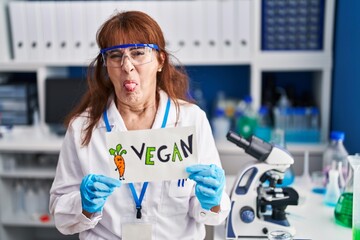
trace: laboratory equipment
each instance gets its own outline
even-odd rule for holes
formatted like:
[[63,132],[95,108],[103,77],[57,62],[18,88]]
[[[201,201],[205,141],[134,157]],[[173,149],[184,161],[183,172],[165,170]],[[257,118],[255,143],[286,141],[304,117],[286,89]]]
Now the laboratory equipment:
[[278,146],[273,145],[258,138],[254,135],[248,140],[230,130],[227,135],[227,139],[245,150],[245,152],[255,158],[245,163],[240,170],[230,195],[231,199],[231,210],[226,223],[226,239],[234,239],[246,237],[255,238],[266,238],[268,233],[277,230],[283,230],[288,232],[292,235],[295,235],[295,228],[291,225],[287,219],[285,210],[288,205],[298,205],[299,194],[293,188],[287,187],[277,187],[277,184],[281,182],[284,177],[284,173],[294,161],[290,153]]
[[353,240],[360,240],[360,155],[356,154],[357,155],[349,156],[348,159],[349,161],[354,173],[353,192],[353,217],[352,222],[353,236]]
[[343,144],[345,137],[344,132],[338,131],[332,131],[330,135],[330,142],[324,152],[323,159],[323,171],[326,177],[326,181],[324,187],[326,186],[329,180],[329,174],[330,169],[339,169],[339,185],[342,192],[344,188],[349,175],[349,166],[347,158],[348,153]]
[[347,192],[343,192],[345,193],[342,193],[336,205],[334,213],[335,219],[337,224],[347,227],[352,227],[352,221],[353,201],[353,193]]
[[324,199],[324,203],[329,206],[335,206],[341,194],[338,182],[339,176],[340,175],[338,170],[334,169],[331,169],[329,172],[329,180],[326,187],[326,191]]
[[273,231],[268,234],[268,240],[291,240],[293,239],[291,234],[285,231],[281,230],[275,230],[277,231]]
[[254,134],[256,126],[257,126],[257,113],[253,110],[252,101],[252,97],[250,96],[246,96],[244,100],[246,104],[246,106],[244,110],[244,114],[237,120],[236,129],[239,134],[246,138],[247,138]]
[[351,167],[349,170],[349,177],[344,191],[341,195],[336,205],[334,213],[335,219],[337,224],[347,227],[352,227],[352,221],[353,201],[353,181],[354,175]]
[[215,115],[213,118],[211,123],[212,123],[214,139],[218,142],[226,141],[226,134],[229,130],[231,125],[230,119],[226,116],[225,109],[219,106],[218,106],[216,110],[215,111]]
[[268,141],[271,139],[271,120],[269,111],[268,107],[262,105],[258,111],[257,125],[255,129],[255,133],[254,134],[258,137],[262,138],[263,140]]

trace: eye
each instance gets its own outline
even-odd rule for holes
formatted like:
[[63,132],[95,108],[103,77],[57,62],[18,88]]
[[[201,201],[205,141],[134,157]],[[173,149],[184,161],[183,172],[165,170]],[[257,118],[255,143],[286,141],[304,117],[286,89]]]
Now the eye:
[[107,54],[108,58],[114,61],[121,61],[122,57],[123,57],[123,53],[122,53],[118,51],[112,51],[114,52],[110,52]]
[[145,55],[145,49],[143,48],[139,48],[135,49],[132,49],[131,52],[131,56],[134,57],[140,57],[144,55]]

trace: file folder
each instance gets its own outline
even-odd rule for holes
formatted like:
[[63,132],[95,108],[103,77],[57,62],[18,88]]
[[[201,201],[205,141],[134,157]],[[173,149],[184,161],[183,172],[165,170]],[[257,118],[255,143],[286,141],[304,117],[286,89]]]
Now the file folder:
[[84,37],[86,33],[85,29],[84,14],[84,6],[86,6],[86,2],[78,1],[73,1],[75,2],[70,2],[70,20],[71,24],[70,26],[71,32],[70,45],[70,49],[71,55],[73,60],[78,61],[84,61],[85,57],[85,37]]
[[42,52],[41,47],[43,43],[42,44],[42,39],[41,32],[42,32],[40,19],[39,12],[39,2],[26,2],[25,5],[26,12],[27,34],[27,41],[25,46],[28,48],[29,54],[29,61],[42,61]]
[[203,57],[205,56],[204,50],[205,44],[205,25],[207,24],[204,20],[204,9],[201,1],[192,1],[189,10],[188,8],[189,16],[189,30],[188,41],[190,56],[190,60],[193,62],[197,62],[207,60]]
[[194,1],[178,1],[174,2],[173,1],[167,13],[166,21],[171,22],[169,27],[173,29],[172,33],[174,36],[175,48],[173,49],[175,52],[175,56],[182,62],[187,62],[190,58],[191,55],[190,50],[190,41],[189,37],[190,31],[189,32],[190,27],[189,14],[188,14],[191,9],[192,3]]
[[28,49],[26,46],[27,40],[26,19],[26,15],[25,2],[11,1],[13,2],[9,2],[9,10],[11,30],[12,40],[12,47],[14,56],[14,60],[18,62],[24,62],[28,60]]
[[70,5],[68,1],[57,1],[55,2],[56,8],[56,13],[55,11],[56,19],[56,26],[57,38],[58,42],[57,43],[56,50],[58,54],[57,57],[58,61],[67,61],[71,60],[71,53],[70,49],[71,39],[71,26],[70,15],[69,11]]
[[205,28],[205,46],[204,44],[205,59],[207,59],[211,61],[218,61],[219,57],[219,44],[220,46],[219,37],[219,2],[216,0],[209,0],[207,1],[202,1],[203,6],[204,10],[204,22],[206,23]]
[[172,15],[173,11],[173,2],[167,1],[159,1],[158,4],[159,14],[158,23],[160,26],[163,32],[165,38],[166,44],[166,48],[169,53],[169,54],[174,55],[177,57],[177,51],[179,50],[177,45],[176,36],[176,30],[174,26],[174,16]]
[[[8,19],[8,12],[2,11],[0,11],[0,32],[4,33],[8,33],[6,34],[1,34],[0,37],[0,45],[1,47],[0,62],[6,62],[10,61],[11,57],[10,55],[11,49],[11,44],[9,36],[11,34],[9,31],[9,23],[7,19]],[[0,3],[0,8],[4,10],[8,6],[7,3],[1,2]]]
[[116,2],[112,1],[105,1],[103,2],[99,2],[101,3],[100,8],[100,24],[102,24],[112,16],[113,16],[116,11],[117,13],[116,6]]
[[220,39],[220,44],[219,48],[220,52],[220,59],[229,60],[234,60],[235,56],[234,52],[235,40],[235,23],[234,19],[235,13],[235,1],[239,1],[237,0],[221,0],[223,1],[219,1],[219,10],[220,12],[219,17],[220,27],[219,31]]
[[250,61],[250,51],[252,42],[250,38],[251,34],[250,35],[251,13],[251,0],[239,0],[235,2],[235,10],[236,8],[235,17],[235,27],[236,25],[235,34],[235,51],[237,59],[245,61]]
[[41,44],[39,47],[41,50],[42,54],[41,58],[45,61],[56,61],[57,59],[57,51],[56,53],[57,47],[56,49],[57,43],[57,37],[55,17],[55,3],[50,1],[48,2],[39,2],[39,8],[41,27],[42,31],[41,32],[41,38],[42,36]]
[[93,60],[98,54],[100,50],[99,49],[96,42],[96,34],[102,23],[100,17],[100,13],[99,11],[101,2],[95,1],[89,1],[91,2],[86,2],[84,11],[85,31],[85,42],[84,40],[85,48],[85,53],[84,60],[89,61]]

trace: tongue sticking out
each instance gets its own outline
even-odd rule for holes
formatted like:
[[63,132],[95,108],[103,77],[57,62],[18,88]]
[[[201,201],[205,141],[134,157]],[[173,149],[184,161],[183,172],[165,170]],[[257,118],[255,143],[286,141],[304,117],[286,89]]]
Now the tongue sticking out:
[[124,84],[125,89],[128,91],[133,92],[134,91],[137,84],[133,82],[128,82]]

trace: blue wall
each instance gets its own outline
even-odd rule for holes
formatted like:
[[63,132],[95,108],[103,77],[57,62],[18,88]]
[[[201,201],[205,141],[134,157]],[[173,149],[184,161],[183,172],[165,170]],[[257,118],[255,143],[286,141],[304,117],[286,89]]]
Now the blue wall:
[[360,1],[356,0],[351,1],[347,0],[337,0],[336,20],[334,42],[334,69],[333,74],[331,123],[330,122],[331,130],[340,130],[346,132],[344,144],[350,154],[360,152],[360,65],[360,16],[359,12],[360,8]]
[[211,118],[214,105],[216,100],[217,94],[220,91],[224,92],[226,98],[235,99],[243,99],[245,96],[250,94],[250,67],[237,65],[231,66],[219,66],[215,65],[213,66],[186,66],[186,70],[190,78],[190,89],[193,90],[198,88],[202,90],[206,103],[207,107],[206,111],[209,117]]

